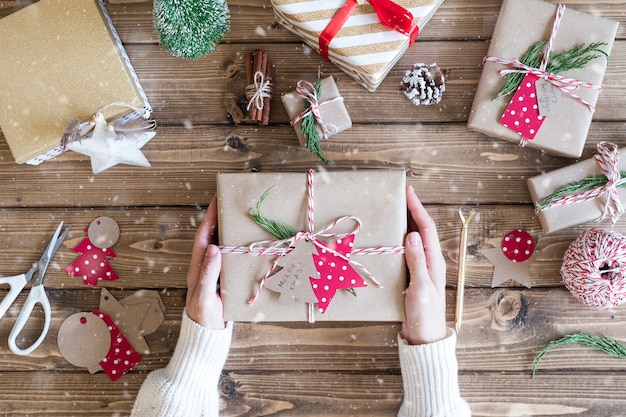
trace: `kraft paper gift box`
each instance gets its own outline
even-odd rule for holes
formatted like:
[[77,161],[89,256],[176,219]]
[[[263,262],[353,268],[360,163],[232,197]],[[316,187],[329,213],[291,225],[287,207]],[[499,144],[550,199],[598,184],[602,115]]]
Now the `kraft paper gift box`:
[[[505,0],[502,5],[488,51],[488,56],[504,59],[521,59],[528,49],[538,41],[549,39],[555,18],[557,5],[537,0]],[[564,93],[560,93],[561,108],[559,112],[545,117],[534,138],[526,146],[542,150],[553,155],[574,158],[581,157],[593,113],[588,107],[576,99]],[[521,138],[520,134],[500,124],[500,120],[513,94],[494,99],[495,95],[504,87],[505,79],[498,74],[500,70],[513,68],[495,62],[485,61],[468,122],[468,128],[493,137],[519,143]],[[551,54],[562,53],[582,44],[587,45],[596,42],[604,42],[608,45],[602,47],[603,52],[610,53],[619,23],[614,21],[566,8],[555,38]],[[560,75],[601,86],[608,61],[603,55],[590,61],[586,67],[563,72]],[[579,88],[574,93],[595,106],[600,91],[588,88]]]
[[[527,183],[531,198],[535,206],[547,197],[566,185],[591,177],[604,175],[598,163],[594,157],[529,179]],[[547,233],[599,219],[603,216],[607,193],[603,193],[599,198],[565,205],[557,205],[537,212],[543,231]],[[626,147],[618,150],[620,156],[617,167],[621,171],[626,171]],[[626,188],[616,187],[617,193],[622,204],[626,203]]]
[[[313,174],[314,210],[315,231],[319,231],[339,217],[350,215],[358,217],[362,223],[362,228],[355,236],[354,248],[391,247],[403,247],[406,233],[405,173],[401,171],[368,170],[364,171],[334,171]],[[263,193],[272,187],[260,210],[263,216],[291,226],[296,230],[307,230],[307,173],[225,173],[217,176],[218,198],[219,241],[222,246],[248,246],[252,243],[275,238],[253,221],[249,215]],[[256,293],[257,287],[277,256],[228,253],[223,249],[220,288],[226,320],[255,322],[260,321],[309,321],[308,303],[279,300],[281,294],[264,287],[252,304],[248,302]],[[356,296],[345,290],[339,289],[323,314],[313,307],[315,321],[402,321],[404,316],[404,291],[407,285],[406,265],[403,252],[394,254],[352,255],[352,259],[364,265],[384,287],[380,288],[364,275],[366,287],[355,288]],[[353,224],[344,221],[328,232],[348,232]]]
[[[364,1],[360,3],[329,44],[328,59],[370,91],[374,92],[409,47],[409,38],[381,24],[374,8],[368,3]],[[319,52],[319,36],[346,2],[346,0],[271,0],[277,22],[298,36],[315,51]],[[396,0],[395,2],[410,12],[417,27],[422,30],[444,0]]]
[[[100,107],[113,102],[123,102],[135,107],[151,111],[144,92],[101,0],[42,0],[0,19],[0,60],[2,67],[0,74],[0,128],[17,163],[37,164],[63,152],[61,141],[70,119],[89,120]],[[113,106],[102,113],[108,119],[128,115],[127,107]]]
[[[339,133],[350,128],[352,123],[343,100],[336,85],[334,78],[331,76],[321,80],[320,95],[317,100],[321,103],[319,109],[320,117],[327,126],[332,127],[331,135]],[[306,102],[304,98],[295,91],[281,95],[281,99],[290,119],[293,120],[303,112]],[[306,145],[307,141],[301,129],[302,122],[298,121],[294,126],[295,132],[301,145]],[[320,126],[316,122],[316,128],[321,137],[323,137]]]

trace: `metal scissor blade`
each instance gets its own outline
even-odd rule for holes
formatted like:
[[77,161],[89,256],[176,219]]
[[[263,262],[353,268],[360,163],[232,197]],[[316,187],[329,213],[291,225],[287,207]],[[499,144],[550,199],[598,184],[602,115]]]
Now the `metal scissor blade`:
[[42,284],[44,275],[51,260],[54,255],[60,247],[63,241],[66,237],[69,232],[70,228],[69,226],[60,237],[59,235],[65,221],[61,221],[56,230],[48,245],[42,255],[38,263],[38,275],[34,282],[33,281],[33,286],[40,285]]

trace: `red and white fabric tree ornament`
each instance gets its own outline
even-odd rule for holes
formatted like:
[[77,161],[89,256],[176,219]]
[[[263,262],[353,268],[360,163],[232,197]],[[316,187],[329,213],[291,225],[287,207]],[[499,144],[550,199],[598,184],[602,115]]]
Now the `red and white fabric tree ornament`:
[[367,286],[367,284],[357,271],[351,266],[349,261],[332,252],[333,250],[346,258],[350,257],[353,246],[354,238],[354,234],[350,234],[341,239],[322,247],[317,246],[318,254],[313,256],[316,268],[319,274],[319,278],[310,277],[311,286],[317,298],[319,310],[322,314],[325,312],[336,293],[338,289],[354,288]]
[[57,341],[60,353],[70,363],[79,367],[86,367],[90,373],[95,373],[101,370],[105,371],[110,379],[114,381],[129,371],[142,360],[141,356],[137,353],[110,316],[98,310],[94,310],[90,313],[84,312],[76,313],[66,319],[60,326]]
[[522,136],[522,143],[534,139],[545,119],[543,115],[540,114],[536,89],[535,85],[539,77],[533,74],[527,74],[524,78],[505,110],[501,118],[500,123],[504,126],[518,133]]
[[97,310],[91,311],[106,323],[110,332],[111,340],[110,348],[106,356],[100,361],[100,365],[113,382],[132,369],[137,364],[141,362],[141,356],[135,351],[130,343],[116,325],[111,317]]
[[533,238],[528,232],[519,229],[511,231],[504,236],[501,243],[501,247],[497,248],[484,249],[481,251],[485,256],[494,266],[494,272],[491,286],[494,287],[510,280],[516,281],[527,288],[531,287],[529,274],[528,270],[533,256],[535,253],[535,243]]
[[101,216],[94,220],[85,231],[89,234],[77,246],[73,248],[74,252],[80,253],[80,255],[74,262],[64,269],[67,274],[77,277],[81,277],[86,285],[96,286],[100,280],[110,281],[119,279],[119,277],[110,264],[107,258],[115,258],[117,255],[110,246],[116,243],[119,236],[119,227],[115,221],[109,217],[105,217]]

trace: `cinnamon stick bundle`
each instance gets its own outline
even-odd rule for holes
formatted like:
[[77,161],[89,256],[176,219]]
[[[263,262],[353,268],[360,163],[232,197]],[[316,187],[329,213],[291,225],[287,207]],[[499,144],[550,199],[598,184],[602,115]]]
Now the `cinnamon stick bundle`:
[[245,61],[246,73],[247,80],[246,95],[248,102],[247,109],[248,111],[247,120],[262,125],[269,125],[270,104],[272,92],[272,79],[274,75],[275,68],[268,59],[266,51],[257,50],[253,52],[246,52],[244,57]]

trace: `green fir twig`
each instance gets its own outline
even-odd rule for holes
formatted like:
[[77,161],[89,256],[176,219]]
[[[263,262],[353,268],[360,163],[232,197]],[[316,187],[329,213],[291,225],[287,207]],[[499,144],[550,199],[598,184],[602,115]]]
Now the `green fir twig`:
[[265,191],[257,203],[255,209],[250,209],[250,217],[260,226],[269,232],[279,240],[283,240],[295,236],[296,232],[291,226],[284,224],[272,219],[263,216],[260,212],[262,204],[276,186],[272,186]]
[[[558,74],[569,70],[583,68],[592,60],[604,56],[608,62],[609,56],[601,47],[607,45],[605,42],[595,42],[585,46],[582,44],[577,46],[566,52],[558,54],[556,53],[551,53],[548,60],[546,71],[550,73]],[[535,68],[539,67],[543,58],[543,50],[548,40],[541,40],[530,47],[521,59],[522,63],[530,67]],[[504,87],[494,98],[495,99],[507,95],[516,91],[525,75],[522,73],[513,73],[507,75]]]
[[[321,139],[319,131],[317,127],[317,123],[314,114],[310,113],[302,119],[301,126],[301,130],[306,140],[306,145],[309,150],[321,160],[325,163],[330,165],[334,165],[333,161],[327,159],[324,155],[320,145]],[[317,97],[321,97],[321,80],[318,78],[315,82],[314,86],[315,86]],[[312,106],[307,100],[304,110],[305,112]]]
[[567,335],[560,339],[552,341],[545,345],[540,353],[535,357],[532,372],[532,378],[534,378],[538,365],[542,358],[546,355],[548,351],[558,346],[570,344],[578,344],[592,348],[608,354],[617,358],[626,359],[626,346],[615,339],[607,336],[595,336],[585,332],[579,332],[579,333]]
[[[607,184],[608,178],[604,175],[597,175],[581,179],[581,180],[569,183],[561,187],[537,203],[535,207],[539,210],[543,210],[549,206],[554,201],[566,196],[592,189],[601,187]],[[620,178],[626,178],[626,171],[620,171]],[[620,183],[617,187],[626,187],[626,183]]]

